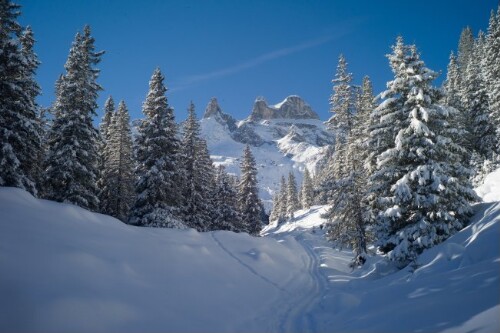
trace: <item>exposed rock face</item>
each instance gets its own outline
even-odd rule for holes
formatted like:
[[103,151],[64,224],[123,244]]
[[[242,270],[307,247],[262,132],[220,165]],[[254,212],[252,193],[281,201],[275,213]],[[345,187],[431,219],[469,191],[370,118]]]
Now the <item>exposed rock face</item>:
[[319,119],[318,115],[312,110],[310,106],[306,103],[298,96],[289,96],[281,103],[274,105],[268,105],[264,99],[260,98],[256,100],[251,114],[248,120],[255,121],[277,119]]
[[246,124],[242,124],[242,125],[238,127],[235,119],[231,116],[223,112],[218,103],[216,98],[212,98],[207,106],[204,114],[203,119],[213,119],[226,128],[227,128],[230,135],[235,141],[239,142],[253,146],[259,146],[263,144],[263,140]]
[[223,112],[218,103],[215,97],[211,99],[206,108],[202,119],[213,118],[222,125],[227,127],[231,132],[237,130],[236,120],[231,116],[227,114],[223,113]]

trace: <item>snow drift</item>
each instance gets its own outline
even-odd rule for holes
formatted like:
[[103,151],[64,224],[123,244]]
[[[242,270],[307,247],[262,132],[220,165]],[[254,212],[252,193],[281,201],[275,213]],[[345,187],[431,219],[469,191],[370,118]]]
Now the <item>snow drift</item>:
[[372,255],[363,268],[353,271],[348,267],[352,252],[335,250],[324,240],[321,214],[327,207],[317,206],[297,212],[293,221],[278,226],[272,225],[265,229],[266,237],[257,238],[230,232],[199,233],[193,230],[142,228],[126,225],[111,217],[86,211],[75,206],[36,199],[23,190],[0,187],[0,331],[129,332],[145,331],[180,332],[481,332],[500,332],[500,288],[500,203],[485,203],[476,206],[476,214],[470,225],[443,243],[423,253],[418,259],[418,266],[399,271],[381,256]]
[[89,212],[76,206],[35,199],[22,189],[0,188],[0,296],[0,332],[39,331],[90,332],[103,331],[220,332],[277,330],[278,322],[261,321],[270,309],[276,317],[288,310],[283,305],[307,293],[311,278],[307,270],[308,261],[299,244],[291,237],[281,244],[269,238],[258,238],[227,232],[199,233],[193,230],[153,229],[130,226],[108,216]]

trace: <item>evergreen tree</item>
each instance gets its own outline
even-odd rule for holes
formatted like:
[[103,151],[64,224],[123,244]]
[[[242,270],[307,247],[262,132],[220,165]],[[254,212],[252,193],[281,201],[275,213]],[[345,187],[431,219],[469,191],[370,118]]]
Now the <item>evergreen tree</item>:
[[334,79],[332,80],[334,93],[332,95],[330,99],[330,106],[331,104],[330,112],[334,114],[327,122],[328,127],[335,132],[337,136],[341,141],[346,139],[352,126],[352,120],[353,104],[352,97],[353,93],[351,84],[352,78],[352,74],[347,71],[347,63],[345,57],[341,54],[339,58],[336,74]]
[[309,171],[306,166],[304,173],[304,176],[301,191],[302,194],[301,197],[302,208],[307,209],[309,209],[313,204],[313,194],[314,196],[313,190],[313,186],[311,177]]
[[182,152],[183,160],[182,164],[185,171],[185,176],[183,212],[183,218],[187,225],[199,231],[207,231],[212,229],[212,224],[214,208],[212,198],[212,192],[215,187],[215,177],[213,165],[209,155],[207,146],[205,141],[200,138],[200,125],[196,117],[194,105],[191,101],[188,111],[188,117],[184,125],[184,136],[182,142]]
[[462,30],[459,41],[458,48],[458,53],[457,62],[460,73],[464,78],[465,71],[468,65],[470,59],[472,55],[474,47],[474,38],[472,29],[468,26]]
[[466,130],[466,125],[468,121],[462,101],[464,100],[462,93],[462,83],[457,60],[452,51],[450,57],[450,61],[447,70],[447,77],[444,83],[444,88],[445,96],[444,102],[451,107],[450,110],[449,122],[450,126],[455,132],[449,133],[455,143],[464,148],[462,154],[461,162],[465,165],[469,165],[470,159],[470,152],[472,148],[471,144],[472,140],[470,133]]
[[483,68],[488,92],[490,111],[491,112],[490,117],[494,127],[496,128],[497,134],[497,140],[496,155],[500,154],[500,4],[496,14],[493,10],[491,13],[486,39],[485,54],[485,65]]
[[368,128],[370,124],[370,114],[373,109],[373,97],[371,83],[367,76],[363,80],[363,89],[357,101],[357,107],[358,111],[354,117],[351,132],[348,139],[344,165],[345,172],[338,178],[334,187],[330,210],[324,215],[328,219],[327,232],[327,237],[339,247],[350,246],[356,255],[351,266],[362,265],[366,259],[367,246],[366,225],[366,209],[364,201],[367,186],[366,175],[368,171],[365,165],[365,161],[368,157]]
[[257,172],[255,160],[248,145],[246,145],[244,152],[243,159],[241,163],[241,177],[238,189],[238,204],[242,220],[242,224],[245,231],[254,236],[257,236],[262,228],[261,223],[261,208],[260,201],[258,197],[257,178]]
[[294,212],[298,210],[299,208],[298,194],[296,180],[294,175],[293,172],[290,172],[288,177],[287,192],[287,217],[291,219],[294,219]]
[[279,192],[277,192],[273,195],[272,202],[272,209],[269,217],[269,221],[271,222],[279,219],[280,207],[279,196]]
[[282,175],[280,184],[279,201],[278,209],[279,211],[278,215],[279,223],[283,221],[287,218],[288,196],[288,186],[286,180],[284,176],[283,177]]
[[485,160],[491,160],[496,149],[497,141],[495,129],[490,117],[487,88],[481,69],[482,46],[478,43],[472,55],[469,60],[465,73],[463,89],[461,93],[463,97],[463,105],[468,121],[467,131],[474,134],[471,137],[471,145],[472,151],[476,153],[475,158],[472,162],[478,172]]
[[105,201],[106,199],[103,190],[105,186],[104,172],[105,168],[106,150],[107,143],[109,140],[108,131],[110,127],[113,116],[115,112],[115,104],[112,96],[109,96],[104,105],[104,115],[101,121],[99,128],[99,150],[98,148],[99,156],[99,168],[98,166],[99,174],[99,178],[97,184],[99,192],[100,211],[104,213],[104,209],[103,205],[106,205]]
[[143,111],[145,118],[141,121],[136,139],[136,151],[137,165],[135,173],[137,181],[135,187],[136,195],[130,223],[139,225],[155,227],[185,228],[184,224],[178,219],[181,202],[182,179],[180,172],[180,143],[177,137],[177,128],[174,118],[173,109],[169,106],[165,94],[167,90],[164,84],[164,77],[158,67],[154,72],[149,84],[149,91],[143,106]]
[[35,72],[39,64],[37,57],[33,50],[34,40],[32,30],[28,27],[22,34],[21,27],[17,21],[20,6],[7,0],[0,0],[0,7],[0,134],[0,186],[10,186],[22,188],[35,195],[37,194],[37,183],[40,177],[39,161],[42,147],[41,138],[42,131],[40,122],[38,118],[38,107],[35,100],[41,91],[35,80]]
[[409,87],[400,83],[406,79],[405,66],[407,60],[408,46],[404,45],[403,38],[398,36],[395,45],[392,46],[392,53],[387,55],[395,79],[387,84],[388,89],[377,96],[377,100],[384,100],[373,111],[371,115],[371,124],[369,130],[369,142],[370,152],[366,163],[369,167],[369,184],[366,195],[367,209],[367,213],[370,223],[375,223],[378,216],[384,208],[382,198],[391,196],[389,184],[392,178],[400,174],[400,171],[395,168],[391,172],[381,171],[378,164],[378,158],[384,152],[394,147],[396,136],[401,129],[403,125],[404,116],[402,112],[404,103],[404,96],[409,95]]
[[214,220],[214,225],[213,230],[229,230],[238,232],[242,230],[241,222],[241,218],[238,211],[237,200],[237,190],[233,183],[230,176],[226,172],[224,166],[220,165],[217,169],[216,184],[214,195],[215,203],[214,208],[216,211],[216,216]]
[[96,114],[98,92],[102,89],[96,82],[99,72],[94,66],[99,63],[102,52],[94,52],[94,40],[90,33],[90,28],[85,26],[83,35],[77,33],[65,65],[66,72],[57,83],[56,100],[54,106],[54,118],[48,137],[48,152],[45,182],[47,198],[55,201],[72,203],[94,211],[98,209],[98,189],[96,184],[98,175],[98,133],[93,124],[93,118]]
[[131,130],[130,125],[130,118],[125,103],[121,101],[116,112],[113,116],[106,134],[108,139],[105,148],[104,156],[103,183],[103,188],[101,194],[101,211],[105,214],[113,216],[125,222],[127,221],[130,209],[134,200],[134,186],[135,182],[134,169],[133,147]]
[[[379,156],[377,172],[388,175],[384,193],[379,202],[381,209],[377,217],[378,245],[381,251],[388,253],[389,258],[404,265],[415,259],[422,250],[442,241],[463,227],[472,211],[469,202],[475,197],[470,183],[462,184],[458,182],[458,173],[467,172],[466,168],[460,165],[460,147],[449,138],[451,130],[447,121],[449,110],[447,106],[436,104],[440,93],[430,85],[437,74],[426,68],[414,46],[404,47],[404,56],[400,68],[400,76],[394,81],[388,83],[389,90],[399,91],[402,102],[399,112],[403,114],[403,121],[394,142],[394,146]],[[386,96],[394,95],[389,92]]]

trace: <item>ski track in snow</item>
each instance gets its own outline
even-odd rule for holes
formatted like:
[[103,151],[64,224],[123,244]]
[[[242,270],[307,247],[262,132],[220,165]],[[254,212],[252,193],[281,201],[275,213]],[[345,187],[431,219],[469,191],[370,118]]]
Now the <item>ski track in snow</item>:
[[214,231],[213,233],[212,231],[211,236],[217,245],[227,254],[235,260],[253,274],[267,283],[271,285],[280,291],[288,294],[288,291],[279,286],[278,284],[270,280],[266,277],[260,274],[250,266],[244,262],[235,255],[225,247],[217,237],[216,237]]
[[[321,273],[320,268],[319,259],[312,246],[307,241],[303,240],[299,242],[302,246],[307,257],[307,269],[310,274],[311,291],[306,292],[305,296],[300,298],[293,304],[289,305],[289,308],[285,315],[285,317],[281,323],[279,329],[280,332],[317,332],[312,312],[315,305],[320,302],[327,289],[328,290],[326,277]],[[295,238],[299,240],[297,236]]]

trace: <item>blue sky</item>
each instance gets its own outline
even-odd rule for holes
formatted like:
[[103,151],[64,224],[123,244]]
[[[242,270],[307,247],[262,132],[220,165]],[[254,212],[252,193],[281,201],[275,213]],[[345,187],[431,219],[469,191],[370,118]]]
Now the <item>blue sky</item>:
[[389,53],[396,36],[401,34],[407,43],[416,43],[427,66],[442,73],[438,83],[444,77],[450,51],[456,48],[461,29],[468,24],[476,34],[479,29],[486,29],[491,8],[497,10],[498,0],[343,1],[331,0],[294,0],[282,1],[266,0],[204,0],[148,0],[140,1],[118,0],[17,0],[22,6],[21,24],[31,24],[37,40],[36,51],[42,63],[38,71],[38,78],[44,93],[39,100],[41,105],[48,106],[54,99],[54,82],[61,73],[72,41],[76,33],[86,24],[91,25],[97,48],[106,52],[99,67],[101,71],[99,82],[104,88],[99,99],[101,109],[107,95],[112,95],[116,101],[125,100],[133,119],[141,117],[141,106],[147,92],[149,79],[155,67],[159,66],[166,77],[168,102],[174,107],[177,121],[185,119],[188,103],[193,100],[201,117],[210,98],[217,97],[223,110],[240,119],[248,116],[256,97],[262,96],[271,104],[278,103],[288,95],[295,94],[302,96],[323,119],[328,119],[328,100],[332,90],[331,83],[340,53],[345,54],[356,83],[360,83],[363,75],[369,75],[374,83],[375,93],[380,92],[392,77],[385,54]]

